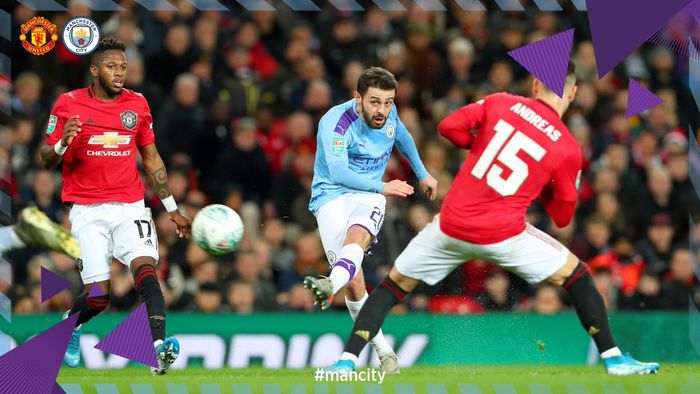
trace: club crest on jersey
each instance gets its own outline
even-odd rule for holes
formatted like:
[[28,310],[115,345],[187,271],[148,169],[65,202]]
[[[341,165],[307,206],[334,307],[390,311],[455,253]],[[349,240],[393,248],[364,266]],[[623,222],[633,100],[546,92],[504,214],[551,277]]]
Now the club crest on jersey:
[[327,254],[328,261],[330,265],[332,265],[334,264],[336,260],[336,256],[334,252],[332,251],[328,251]]
[[123,126],[128,129],[132,130],[136,127],[137,121],[137,114],[130,110],[128,110],[121,114],[121,121]]
[[387,137],[390,139],[394,137],[395,133],[395,129],[394,125],[390,124],[391,125],[388,125],[386,132]]

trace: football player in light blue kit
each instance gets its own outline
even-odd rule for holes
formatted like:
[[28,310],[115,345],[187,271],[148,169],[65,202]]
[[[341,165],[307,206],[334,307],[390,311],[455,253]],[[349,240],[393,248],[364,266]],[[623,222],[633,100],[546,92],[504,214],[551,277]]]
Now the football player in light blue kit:
[[[307,277],[304,282],[305,287],[313,292],[316,300],[324,309],[330,306],[333,295],[346,286],[345,300],[350,314],[354,320],[368,296],[361,267],[364,255],[381,229],[385,210],[386,196],[406,197],[413,194],[413,187],[401,180],[393,180],[384,184],[382,178],[395,144],[408,160],[414,172],[431,200],[435,198],[437,190],[437,182],[426,170],[419,156],[413,139],[399,118],[394,104],[397,82],[393,75],[383,68],[373,67],[363,71],[359,78],[353,99],[330,109],[320,120],[311,197],[309,207],[316,217],[322,242],[332,269],[329,278]],[[378,356],[382,370],[388,373],[399,373],[397,356],[380,331],[370,342]]]

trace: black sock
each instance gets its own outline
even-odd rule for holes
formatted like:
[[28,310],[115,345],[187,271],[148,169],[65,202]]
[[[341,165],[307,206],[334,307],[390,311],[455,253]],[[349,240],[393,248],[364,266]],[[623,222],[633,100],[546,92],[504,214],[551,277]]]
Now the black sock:
[[576,268],[570,277],[564,282],[563,286],[572,298],[577,313],[580,321],[584,328],[592,337],[595,342],[600,353],[616,347],[609,326],[607,313],[603,298],[597,290],[587,265],[580,261]]
[[386,316],[394,305],[403,300],[408,293],[402,289],[392,280],[387,276],[371,294],[363,306],[354,324],[352,332],[344,351],[358,356],[369,340],[375,336],[381,327]]
[[76,327],[79,325],[87,322],[104,310],[107,306],[109,301],[109,295],[104,295],[88,298],[88,293],[84,291],[76,300],[73,307],[69,313],[71,315],[77,312],[81,312],[76,323]]
[[140,266],[134,274],[134,283],[138,293],[146,305],[147,313],[149,317],[149,322],[152,333],[153,341],[165,339],[165,301],[157,277],[155,269],[152,265],[145,264]]

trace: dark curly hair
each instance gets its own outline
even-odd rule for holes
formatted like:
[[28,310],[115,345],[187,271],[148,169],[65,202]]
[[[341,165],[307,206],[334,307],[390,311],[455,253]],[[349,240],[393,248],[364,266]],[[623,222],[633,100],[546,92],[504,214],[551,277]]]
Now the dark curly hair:
[[99,60],[104,52],[111,50],[115,50],[126,51],[126,44],[113,38],[105,38],[100,41],[96,49],[92,52],[91,59],[91,64],[95,65]]
[[393,74],[384,68],[378,67],[370,67],[362,72],[357,83],[357,91],[363,97],[370,87],[377,88],[383,90],[396,90],[398,84]]

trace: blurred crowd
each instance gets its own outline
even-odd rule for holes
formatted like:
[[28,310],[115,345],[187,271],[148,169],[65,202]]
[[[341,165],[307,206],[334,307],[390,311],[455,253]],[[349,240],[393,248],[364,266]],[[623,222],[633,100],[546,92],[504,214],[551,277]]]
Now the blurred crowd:
[[[224,203],[239,212],[245,222],[245,238],[236,253],[214,259],[190,241],[179,240],[157,197],[148,189],[145,202],[154,209],[160,250],[159,275],[169,310],[244,314],[261,311],[313,311],[313,298],[302,286],[303,276],[330,272],[312,214],[308,211],[318,119],[332,106],[351,98],[359,73],[366,67],[379,64],[394,73],[399,83],[395,101],[400,116],[416,142],[426,167],[440,182],[439,198],[432,203],[419,193],[407,199],[390,198],[378,244],[362,265],[370,289],[382,279],[408,241],[439,212],[440,205],[467,152],[458,150],[437,134],[435,125],[451,111],[496,91],[530,94],[531,78],[506,52],[572,27],[576,28],[572,59],[578,68],[579,94],[564,119],[583,151],[584,168],[576,217],[568,227],[556,229],[537,202],[526,219],[566,244],[589,265],[610,310],[688,310],[689,294],[700,301],[688,216],[700,208],[689,177],[688,124],[697,129],[700,119],[687,87],[688,61],[666,48],[645,44],[605,77],[598,80],[586,16],[567,5],[564,12],[503,12],[489,4],[490,12],[463,12],[455,1],[445,2],[448,12],[428,12],[408,1],[405,11],[386,12],[367,2],[365,12],[340,13],[330,2],[320,2],[321,12],[294,12],[277,0],[275,12],[199,11],[186,1],[171,1],[179,10],[150,12],[132,0],[117,1],[125,11],[94,13],[79,0],[70,0],[67,12],[37,13],[19,3],[11,10],[13,38],[22,23],[34,16],[45,16],[61,28],[71,17],[89,16],[98,22],[103,36],[113,36],[127,44],[128,76],[126,87],[145,94],[153,114],[157,146],[168,167],[170,187],[177,201],[191,218],[207,203]],[[55,220],[69,226],[60,198],[61,172],[41,169],[38,157],[50,108],[59,94],[88,85],[87,59],[69,53],[58,40],[55,50],[44,56],[29,55],[15,39],[12,48],[12,80],[6,63],[0,76],[0,106],[13,110],[0,147],[0,183],[12,200],[13,212],[34,204]],[[533,286],[487,262],[473,260],[433,287],[422,287],[394,312],[411,310],[450,313],[517,310],[551,314],[571,308],[562,291],[549,285]],[[61,254],[25,249],[4,256],[13,263],[14,281],[12,288],[1,282],[2,292],[11,294],[15,314],[66,310],[83,287],[74,261]],[[130,273],[116,261],[112,269],[111,311],[129,310],[139,302]],[[631,76],[662,98],[664,103],[627,120],[627,81]],[[70,290],[42,304],[40,297],[40,269],[43,265],[74,283]],[[385,178],[417,182],[406,161],[396,152],[389,162]],[[345,308],[343,297],[336,297],[336,309]]]

